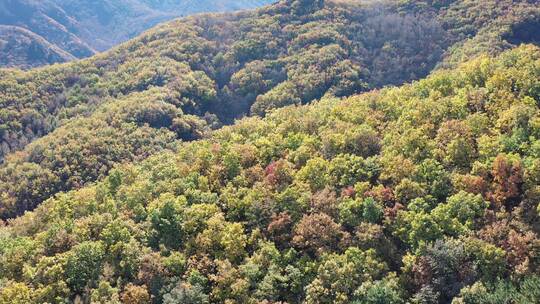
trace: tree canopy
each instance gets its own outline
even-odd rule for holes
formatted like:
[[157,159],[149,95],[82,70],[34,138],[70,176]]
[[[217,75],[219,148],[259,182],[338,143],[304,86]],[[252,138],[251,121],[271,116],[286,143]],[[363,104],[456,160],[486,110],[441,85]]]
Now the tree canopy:
[[[451,69],[439,70],[425,79],[395,88],[387,88],[345,98],[325,97],[309,105],[290,106],[268,113],[265,118],[247,117],[200,140],[180,143],[175,152],[160,151],[142,162],[118,165],[98,182],[75,191],[63,192],[41,204],[36,210],[7,222],[0,230],[0,303],[61,303],[75,301],[98,303],[333,303],[534,303],[539,301],[540,191],[540,48],[528,44],[495,56],[483,55]],[[127,124],[121,115],[114,121]]]
[[[353,1],[297,1],[287,0],[256,10],[232,14],[192,16],[163,24],[112,50],[82,61],[25,71],[0,69],[0,218],[11,218],[32,209],[58,192],[79,188],[101,179],[116,165],[123,162],[137,161],[164,149],[173,149],[178,141],[188,141],[204,137],[209,131],[247,115],[265,115],[279,107],[304,104],[323,98],[348,96],[389,85],[397,85],[424,77],[434,69],[449,67],[484,52],[494,55],[522,42],[535,42],[537,38],[526,36],[527,29],[534,28],[539,7],[530,1],[389,1],[378,3],[357,3]],[[323,138],[325,158],[343,151],[366,158],[379,152],[381,144],[374,127],[366,124],[355,130],[348,121],[337,125],[343,133],[327,132]],[[440,143],[436,153],[443,156],[438,165],[460,164],[465,169],[472,163],[474,131],[459,122],[449,122],[439,131]],[[421,157],[423,139],[419,137],[408,147]],[[317,166],[314,159],[309,165]],[[486,136],[483,143],[490,144]]]

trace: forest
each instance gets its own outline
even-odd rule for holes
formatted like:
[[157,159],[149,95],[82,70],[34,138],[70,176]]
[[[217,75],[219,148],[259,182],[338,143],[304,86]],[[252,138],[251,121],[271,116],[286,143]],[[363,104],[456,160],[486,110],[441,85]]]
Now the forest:
[[540,303],[540,45],[540,7],[537,1],[466,0],[365,2],[287,0],[256,10],[227,14],[193,16],[165,23],[112,50],[84,60],[30,70],[0,69],[0,303],[261,303],[450,304]]
[[423,77],[435,69],[452,67],[462,61],[486,52],[492,55],[520,43],[536,42],[525,35],[540,17],[540,7],[529,1],[451,1],[437,4],[406,1],[360,5],[350,2],[283,1],[261,9],[233,14],[192,16],[161,25],[138,38],[107,52],[82,61],[30,70],[0,69],[0,219],[12,218],[34,208],[57,193],[78,188],[103,178],[115,164],[142,159],[164,148],[175,148],[176,142],[201,138],[211,130],[247,115],[262,115],[282,106],[305,104],[325,96],[344,97],[389,85],[396,85]]
[[162,152],[137,164],[126,164],[116,167],[104,180],[80,190],[60,194],[0,229],[0,270],[3,280],[0,303],[60,303],[71,300],[87,303],[330,303],[534,303],[540,300],[539,252],[540,148],[540,48],[529,45],[508,51],[493,59],[485,55],[450,70],[443,70],[413,84],[376,91],[344,99],[329,98],[304,106],[290,106],[276,111],[263,118],[249,117],[213,133],[209,138],[184,144],[177,152]]

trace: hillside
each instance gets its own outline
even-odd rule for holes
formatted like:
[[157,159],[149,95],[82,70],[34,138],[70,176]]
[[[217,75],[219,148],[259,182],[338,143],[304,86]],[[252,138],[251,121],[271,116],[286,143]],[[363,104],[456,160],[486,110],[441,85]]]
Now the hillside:
[[[456,1],[446,8],[430,6],[409,6],[406,2],[357,6],[348,2],[306,3],[299,1],[283,1],[278,4],[254,11],[232,14],[194,16],[164,24],[110,51],[82,61],[27,71],[0,70],[0,106],[1,165],[0,170],[0,218],[11,218],[32,209],[56,193],[81,187],[104,177],[116,164],[142,159],[162,149],[174,149],[178,141],[202,138],[211,130],[245,115],[266,113],[283,106],[308,103],[324,96],[347,96],[387,85],[399,84],[423,77],[438,66],[451,66],[463,59],[482,52],[496,53],[524,41],[517,39],[511,43],[502,37],[519,37],[519,27],[530,23],[540,8],[525,1],[510,6],[504,1],[492,1],[494,15],[487,19],[484,15],[473,16],[486,8],[470,5],[477,2]],[[450,23],[458,13],[469,18],[461,21],[477,25],[478,30],[468,33],[461,22]],[[471,40],[490,40],[489,45],[475,44],[474,50],[467,46]]]
[[9,67],[30,68],[30,67],[70,61],[76,58],[53,45],[41,37],[25,29],[15,26],[4,26],[0,25],[0,57],[0,66]]
[[[47,0],[43,1],[23,0],[0,0],[0,21],[3,26],[15,26],[26,29],[36,35],[41,37],[50,44],[53,45],[76,58],[80,58],[90,56],[95,53],[94,49],[80,39],[77,35],[76,29],[77,25],[75,21],[60,8],[53,3]],[[26,66],[30,66],[30,62],[26,62]],[[10,62],[9,67],[15,64]]]
[[396,88],[388,88],[342,99],[327,97],[310,105],[285,107],[262,118],[249,117],[213,133],[206,139],[182,144],[176,152],[162,152],[136,165],[126,164],[114,169],[103,181],[80,190],[61,194],[0,229],[0,303],[61,303],[71,301],[99,303],[430,303],[539,303],[540,262],[538,258],[540,223],[540,47],[525,45],[492,58],[485,55],[450,70],[441,70],[422,80]]
[[[21,27],[39,36],[50,44],[70,55],[61,57],[62,61],[58,60],[45,60],[38,54],[34,57],[29,57],[27,61],[21,62],[20,58],[6,57],[6,53],[0,52],[1,67],[10,67],[14,66],[24,68],[40,66],[57,62],[64,62],[78,58],[89,57],[97,52],[106,50],[137,35],[159,23],[181,16],[204,12],[218,12],[252,8],[270,3],[270,0],[249,0],[241,1],[217,0],[191,1],[187,0],[175,1],[119,0],[85,1],[77,0],[0,0],[0,25]],[[24,49],[25,44],[20,44],[19,49],[26,53],[33,51]],[[0,32],[0,39],[6,40],[4,34]]]

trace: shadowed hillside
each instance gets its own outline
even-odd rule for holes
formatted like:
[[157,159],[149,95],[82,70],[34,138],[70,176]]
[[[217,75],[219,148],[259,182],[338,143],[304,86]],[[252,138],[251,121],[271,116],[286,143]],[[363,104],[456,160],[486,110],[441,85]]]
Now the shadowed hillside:
[[23,28],[15,26],[4,26],[0,25],[0,52],[2,55],[0,58],[0,65],[4,67],[14,67],[27,68],[35,66],[64,62],[74,60],[75,57],[50,43],[41,37]]

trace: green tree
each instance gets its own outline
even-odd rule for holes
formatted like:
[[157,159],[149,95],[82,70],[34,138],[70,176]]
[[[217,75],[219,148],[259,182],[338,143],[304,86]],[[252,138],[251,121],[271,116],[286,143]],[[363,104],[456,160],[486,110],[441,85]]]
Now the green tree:
[[85,287],[91,287],[97,283],[97,280],[102,271],[105,254],[104,246],[99,242],[83,242],[72,249],[69,253],[66,263],[65,269],[66,281],[73,290],[78,293],[83,291]]
[[480,195],[475,195],[461,191],[453,196],[449,197],[446,203],[438,205],[431,213],[443,232],[448,235],[457,236],[465,233],[468,231],[473,230],[475,219],[480,218],[489,205]]

